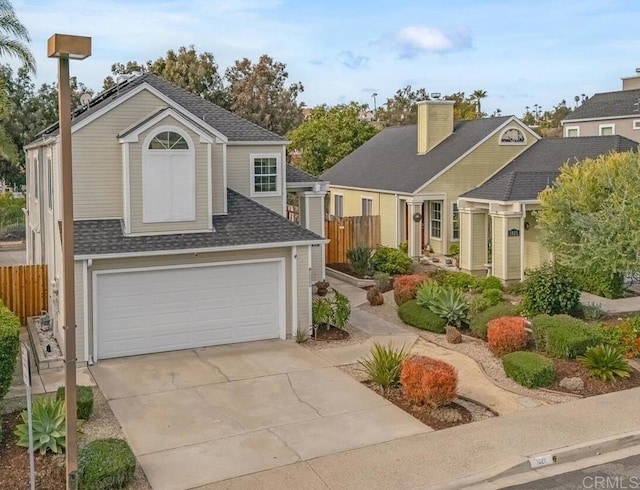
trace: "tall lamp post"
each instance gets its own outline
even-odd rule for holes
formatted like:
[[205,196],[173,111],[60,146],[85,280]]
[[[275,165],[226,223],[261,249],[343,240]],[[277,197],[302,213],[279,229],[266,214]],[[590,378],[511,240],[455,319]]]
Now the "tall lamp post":
[[62,244],[63,256],[63,326],[65,334],[65,384],[66,418],[66,486],[68,490],[77,490],[77,472],[78,468],[77,447],[76,380],[76,342],[74,261],[72,161],[71,122],[71,105],[69,75],[69,59],[83,60],[91,55],[91,37],[55,34],[48,39],[48,58],[58,58],[58,90],[60,158],[59,163],[61,170]]

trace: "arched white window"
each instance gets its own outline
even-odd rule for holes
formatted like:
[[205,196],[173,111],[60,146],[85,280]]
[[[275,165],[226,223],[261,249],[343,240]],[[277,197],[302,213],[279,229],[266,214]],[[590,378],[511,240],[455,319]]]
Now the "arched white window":
[[499,143],[501,145],[526,145],[527,143],[526,135],[519,128],[511,127],[501,133]]
[[147,136],[143,144],[142,167],[143,223],[186,221],[192,221],[196,220],[195,211],[195,151],[193,142],[187,133],[177,127],[162,127]]

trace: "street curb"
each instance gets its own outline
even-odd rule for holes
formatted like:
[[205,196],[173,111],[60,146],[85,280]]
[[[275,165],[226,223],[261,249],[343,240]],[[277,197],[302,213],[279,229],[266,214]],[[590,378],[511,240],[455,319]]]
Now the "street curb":
[[521,462],[497,472],[489,470],[460,478],[441,485],[432,486],[432,490],[456,490],[468,488],[473,488],[476,484],[489,483],[506,478],[515,476],[532,471],[529,461],[530,457],[552,454],[555,458],[555,464],[544,468],[550,468],[560,464],[573,463],[585,459],[633,447],[640,447],[640,430],[605,438],[590,442],[543,451],[522,457]]

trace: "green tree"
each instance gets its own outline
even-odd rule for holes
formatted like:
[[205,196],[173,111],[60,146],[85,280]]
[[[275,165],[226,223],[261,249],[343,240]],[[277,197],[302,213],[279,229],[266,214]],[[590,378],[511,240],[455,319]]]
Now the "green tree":
[[377,109],[376,119],[385,126],[395,126],[416,124],[417,120],[417,103],[422,100],[429,100],[429,95],[425,88],[422,87],[415,90],[409,85],[398,90],[391,98],[388,98],[385,104],[387,108],[381,107]]
[[627,152],[610,154],[587,160],[576,165],[565,164],[553,187],[542,192],[539,197],[541,207],[538,217],[544,236],[544,242],[559,263],[570,267],[578,276],[599,274],[603,282],[614,281],[628,271],[640,271],[640,161],[638,153]]
[[119,75],[150,72],[163,78],[177,86],[199,95],[205,99],[227,108],[228,102],[219,70],[213,54],[209,52],[198,53],[192,45],[187,48],[183,46],[179,47],[177,52],[171,49],[167,51],[166,55],[155,60],[141,64],[135,61],[129,61],[125,64],[119,63],[113,64],[111,68],[112,74],[105,78],[103,85],[104,90],[114,86]]
[[282,136],[297,126],[302,122],[302,104],[297,101],[297,97],[304,89],[302,83],[298,82],[287,85],[288,75],[285,64],[274,60],[269,55],[262,55],[256,64],[247,59],[237,60],[234,65],[226,69],[225,76],[230,104],[230,109],[240,116]]
[[375,135],[378,131],[373,124],[363,120],[359,116],[365,106],[353,102],[349,104],[330,107],[324,105],[313,109],[310,118],[286,135],[291,142],[290,148],[300,155],[300,165],[309,172],[315,175],[321,174]]
[[474,100],[470,97],[466,97],[464,92],[458,92],[445,96],[445,100],[454,100],[454,121],[476,119],[480,117]]

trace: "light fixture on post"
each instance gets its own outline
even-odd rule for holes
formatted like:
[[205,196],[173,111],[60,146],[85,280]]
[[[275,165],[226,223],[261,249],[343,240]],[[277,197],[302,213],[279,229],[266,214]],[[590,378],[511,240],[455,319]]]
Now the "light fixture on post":
[[62,273],[64,301],[63,310],[65,376],[66,434],[66,486],[68,490],[77,490],[77,472],[78,468],[77,447],[76,378],[75,286],[74,275],[73,197],[72,178],[71,104],[69,76],[69,59],[83,60],[91,55],[91,38],[87,37],[59,34],[55,34],[48,39],[48,58],[58,58],[58,93],[60,162],[61,176],[59,180],[61,187],[63,269]]

